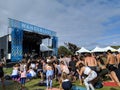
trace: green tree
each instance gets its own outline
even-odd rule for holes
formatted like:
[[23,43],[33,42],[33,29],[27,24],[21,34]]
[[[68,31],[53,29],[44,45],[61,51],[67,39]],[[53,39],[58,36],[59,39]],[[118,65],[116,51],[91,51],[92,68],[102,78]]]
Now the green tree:
[[65,46],[60,46],[58,49],[58,55],[62,55],[60,54],[67,55],[72,55],[72,52],[68,50]]
[[110,46],[116,49],[119,49],[120,47],[120,46]]
[[64,43],[71,52],[74,53],[78,50],[81,48],[76,45],[72,43],[67,42],[69,43]]

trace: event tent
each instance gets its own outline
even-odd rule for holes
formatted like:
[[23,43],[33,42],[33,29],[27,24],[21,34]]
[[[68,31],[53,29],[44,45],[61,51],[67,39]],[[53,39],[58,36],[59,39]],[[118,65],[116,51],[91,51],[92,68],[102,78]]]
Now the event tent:
[[105,52],[104,48],[101,48],[97,46],[90,52]]
[[82,48],[75,52],[80,53],[91,52],[83,47]]
[[41,44],[40,45],[40,51],[42,52],[49,51],[53,51],[53,50],[49,48],[45,45],[43,43]]
[[113,52],[118,51],[110,46],[108,46],[103,49],[106,51],[111,50]]
[[120,52],[120,48],[116,51]]

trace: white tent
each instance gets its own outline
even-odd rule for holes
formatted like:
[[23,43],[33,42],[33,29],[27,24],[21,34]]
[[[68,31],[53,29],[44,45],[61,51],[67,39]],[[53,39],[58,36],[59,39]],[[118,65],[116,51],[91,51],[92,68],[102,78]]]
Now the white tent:
[[103,49],[106,51],[111,50],[113,52],[118,51],[110,46],[108,46]]
[[83,47],[79,50],[75,52],[80,53],[91,52]]
[[40,45],[40,51],[42,52],[49,51],[53,51],[53,50],[49,48],[45,45],[43,43],[41,44]]
[[105,52],[104,48],[101,48],[97,46],[90,52]]
[[116,51],[120,52],[120,48]]

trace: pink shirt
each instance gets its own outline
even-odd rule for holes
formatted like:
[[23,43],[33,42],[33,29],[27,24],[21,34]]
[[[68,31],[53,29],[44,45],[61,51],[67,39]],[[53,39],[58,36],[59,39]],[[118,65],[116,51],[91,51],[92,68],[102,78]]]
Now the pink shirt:
[[26,76],[26,72],[24,71],[22,72],[21,73],[21,78],[25,78]]

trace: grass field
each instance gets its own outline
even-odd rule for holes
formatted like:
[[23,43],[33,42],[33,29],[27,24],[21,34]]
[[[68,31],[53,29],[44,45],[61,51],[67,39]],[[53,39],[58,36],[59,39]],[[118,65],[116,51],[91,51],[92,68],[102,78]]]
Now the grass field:
[[[26,86],[25,84],[26,88],[25,90],[44,90],[47,88],[44,86],[39,86],[38,84],[40,81],[40,79],[38,78],[34,79],[30,80],[32,81],[26,82]],[[12,80],[8,81],[5,81],[9,83],[5,85],[8,85],[6,86],[6,90],[20,90],[20,84],[16,82],[14,82]],[[104,87],[100,89],[95,89],[98,90],[120,90],[120,88],[116,87],[105,87],[104,85]],[[5,75],[6,74],[10,74],[12,72],[12,68],[4,68]],[[53,87],[58,87],[59,86],[58,81],[57,83],[54,79],[53,82]],[[79,81],[78,80],[74,83],[72,84],[78,86],[79,86]],[[2,90],[1,85],[0,83],[0,90]],[[83,85],[82,87],[84,87]]]

